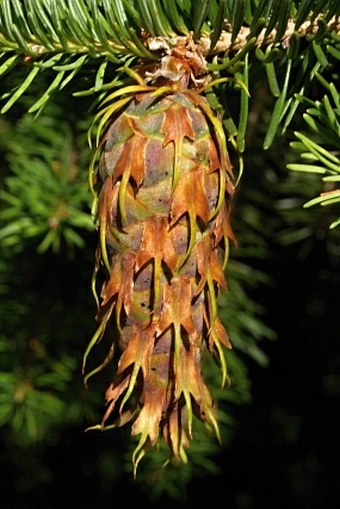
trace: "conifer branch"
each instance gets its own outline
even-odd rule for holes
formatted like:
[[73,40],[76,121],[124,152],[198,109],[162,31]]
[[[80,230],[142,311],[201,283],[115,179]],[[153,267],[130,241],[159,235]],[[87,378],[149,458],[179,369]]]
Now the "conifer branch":
[[[327,23],[321,15],[315,19],[306,21],[296,30],[296,20],[292,19],[288,21],[285,31],[280,40],[277,40],[278,29],[274,28],[268,35],[265,28],[257,35],[253,46],[258,47],[267,47],[275,44],[279,45],[281,49],[287,50],[294,32],[301,38],[305,38],[310,41],[317,35],[320,29],[325,33],[340,33],[340,18],[334,17]],[[204,35],[196,42],[202,51],[203,55],[208,56],[212,50],[213,54],[223,55],[240,51],[247,45],[252,35],[252,31],[251,27],[242,26],[235,40],[233,40],[232,26],[228,23],[221,32],[220,37],[211,51],[211,38]],[[152,51],[177,46],[185,43],[187,36],[180,36],[168,39],[159,36],[154,38],[149,37],[146,42],[147,47]]]

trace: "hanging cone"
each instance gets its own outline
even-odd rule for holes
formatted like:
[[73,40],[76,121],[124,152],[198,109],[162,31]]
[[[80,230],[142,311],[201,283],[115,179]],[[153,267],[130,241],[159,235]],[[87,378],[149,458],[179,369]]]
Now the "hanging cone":
[[225,330],[217,315],[216,299],[219,287],[226,288],[223,266],[229,242],[233,237],[230,221],[230,200],[233,194],[232,173],[222,126],[203,95],[198,92],[194,75],[205,73],[204,62],[197,50],[189,52],[176,48],[148,78],[152,85],[144,84],[138,76],[139,83],[113,93],[101,115],[109,125],[102,141],[98,180],[102,182],[99,197],[98,213],[100,236],[97,258],[107,266],[109,274],[102,288],[98,315],[99,327],[86,353],[86,357],[94,344],[102,338],[109,322],[112,345],[104,363],[87,375],[87,379],[111,361],[113,349],[120,352],[116,374],[106,393],[107,409],[102,422],[102,430],[113,422],[117,427],[133,419],[132,434],[141,436],[133,457],[135,468],[148,447],[152,446],[163,436],[174,455],[186,460],[185,449],[191,438],[194,413],[220,435],[213,400],[201,374],[202,351],[206,348],[220,358],[223,385],[227,381],[226,364],[222,347],[231,347]]

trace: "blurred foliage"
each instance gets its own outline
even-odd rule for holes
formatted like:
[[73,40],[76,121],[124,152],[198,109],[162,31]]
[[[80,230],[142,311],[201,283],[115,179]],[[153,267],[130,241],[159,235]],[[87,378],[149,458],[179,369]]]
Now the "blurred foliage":
[[[77,349],[81,348],[83,337],[76,337],[70,345],[70,339],[78,329],[80,335],[85,335],[92,324],[91,320],[87,319],[82,308],[86,302],[85,287],[82,292],[85,301],[79,305],[74,302],[69,313],[65,311],[74,298],[63,294],[68,290],[62,281],[58,283],[59,271],[66,273],[58,262],[43,260],[28,247],[23,253],[9,256],[5,249],[1,250],[1,266],[0,270],[1,292],[0,371],[0,421],[7,431],[10,441],[21,447],[30,447],[38,442],[45,443],[59,431],[61,427],[83,419],[85,415],[89,418],[93,418],[93,409],[84,402],[96,395],[88,395],[83,387],[79,367],[81,355]],[[68,283],[80,283],[79,275],[76,282],[70,277]]]
[[9,171],[3,182],[4,189],[0,190],[1,207],[0,214],[1,227],[0,232],[0,240],[4,246],[9,247],[13,250],[22,249],[24,237],[39,240],[38,252],[42,252],[51,247],[56,254],[60,248],[61,241],[66,242],[70,253],[75,246],[84,247],[84,242],[78,231],[83,228],[93,232],[94,227],[89,212],[90,193],[87,188],[84,170],[90,153],[85,148],[84,133],[72,132],[71,119],[65,120],[64,113],[54,105],[48,116],[42,116],[36,123],[30,115],[24,115],[15,126],[9,124],[5,135],[7,139],[6,154]]
[[[323,189],[319,197],[313,199],[304,204],[304,207],[310,207],[314,205],[329,206],[340,206],[340,189],[335,187],[340,180],[340,103],[340,96],[338,91],[334,82],[328,83],[325,79],[320,76],[319,78],[322,84],[326,86],[330,93],[324,96],[321,101],[315,101],[305,100],[309,107],[304,115],[304,119],[314,136],[307,135],[297,132],[295,134],[299,141],[291,143],[292,148],[301,152],[301,157],[304,162],[299,164],[293,164],[287,165],[289,169],[301,172],[314,173],[319,175],[323,175],[322,179],[324,184]],[[333,219],[330,223],[329,228],[334,228],[340,225],[340,217]],[[340,75],[337,75],[338,85],[340,82]],[[304,97],[300,99],[304,101]]]
[[[323,75],[316,73],[319,84],[311,97],[296,96],[305,111],[302,116],[303,120],[298,125],[299,130],[294,132],[296,140],[290,143],[292,150],[288,155],[287,169],[292,170],[282,181],[279,187],[279,197],[277,206],[283,219],[283,224],[279,234],[280,241],[285,245],[295,242],[303,241],[302,253],[306,254],[312,248],[315,238],[322,240],[326,243],[330,257],[335,260],[339,257],[340,252],[339,248],[340,230],[336,227],[340,225],[339,211],[340,197],[340,191],[336,184],[340,181],[340,98],[339,91],[340,77],[338,65],[330,64],[326,58],[326,68]],[[336,56],[340,61],[340,53],[336,53],[334,46],[329,46],[330,56]],[[297,163],[297,154],[301,159]],[[311,199],[315,194],[320,196]]]

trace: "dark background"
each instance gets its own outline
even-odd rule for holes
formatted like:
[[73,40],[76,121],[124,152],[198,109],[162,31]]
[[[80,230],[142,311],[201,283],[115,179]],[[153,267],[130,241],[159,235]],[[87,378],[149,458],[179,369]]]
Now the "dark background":
[[[299,245],[284,248],[272,245],[272,257],[266,263],[274,282],[271,286],[257,290],[257,299],[267,308],[266,321],[277,333],[277,341],[262,343],[262,349],[269,355],[270,363],[266,369],[245,358],[250,373],[253,401],[248,405],[235,407],[236,429],[232,444],[216,460],[222,472],[217,476],[206,476],[190,483],[184,500],[176,501],[168,497],[152,502],[147,495],[147,487],[143,489],[128,476],[115,473],[119,467],[119,453],[123,458],[126,433],[117,431],[105,435],[85,434],[82,427],[70,427],[61,432],[58,442],[45,446],[34,459],[35,449],[28,451],[31,457],[23,467],[22,457],[17,465],[13,452],[4,441],[1,446],[1,498],[6,502],[2,507],[20,509],[35,507],[47,507],[56,508],[78,504],[85,508],[101,506],[115,506],[143,504],[150,507],[195,507],[208,504],[238,509],[272,507],[277,509],[284,508],[329,509],[338,507],[340,462],[339,457],[339,340],[339,314],[337,294],[339,286],[339,270],[330,260],[323,241],[314,243],[311,251],[302,258]],[[31,490],[14,490],[18,480],[34,475],[36,461],[43,461],[52,473],[52,478],[34,484]],[[96,466],[98,455],[110,450],[115,451],[115,461],[111,469],[112,475],[101,476]],[[68,268],[58,266],[58,270],[67,270],[69,276],[77,280],[78,275]],[[63,292],[57,284],[53,291]]]

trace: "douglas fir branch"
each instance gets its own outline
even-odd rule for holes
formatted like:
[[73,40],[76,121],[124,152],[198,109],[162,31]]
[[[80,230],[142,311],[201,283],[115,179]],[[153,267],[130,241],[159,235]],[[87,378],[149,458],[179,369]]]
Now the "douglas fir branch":
[[204,59],[196,45],[190,40],[170,50],[159,62],[130,72],[134,82],[106,98],[98,117],[106,130],[99,143],[100,161],[94,184],[99,193],[97,213],[100,236],[96,272],[103,263],[109,274],[102,287],[98,316],[99,326],[85,354],[84,365],[91,348],[104,337],[110,342],[109,352],[103,363],[87,374],[86,380],[106,366],[112,359],[118,358],[116,373],[106,392],[107,409],[101,424],[94,427],[102,429],[132,423],[132,435],[141,435],[133,457],[135,469],[148,448],[154,445],[163,437],[174,456],[186,460],[185,448],[191,439],[194,414],[219,436],[219,429],[213,399],[201,375],[202,352],[207,349],[220,360],[224,386],[227,376],[223,347],[231,348],[228,336],[217,314],[217,295],[220,287],[226,288],[224,269],[227,262],[229,241],[234,238],[230,224],[230,202],[234,193],[233,176],[222,124],[204,96],[205,89],[211,80]]

